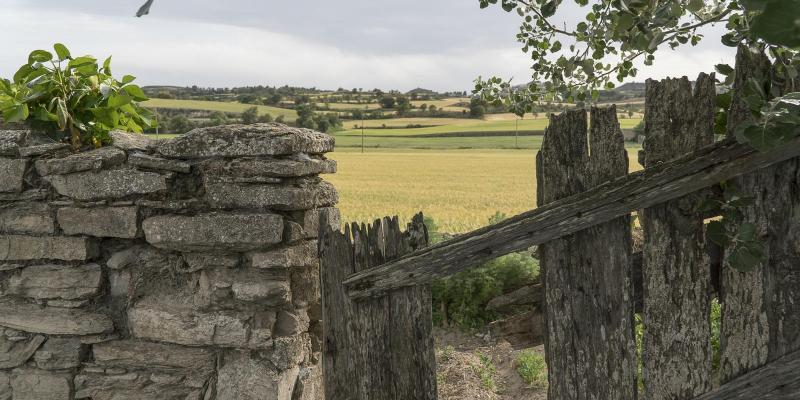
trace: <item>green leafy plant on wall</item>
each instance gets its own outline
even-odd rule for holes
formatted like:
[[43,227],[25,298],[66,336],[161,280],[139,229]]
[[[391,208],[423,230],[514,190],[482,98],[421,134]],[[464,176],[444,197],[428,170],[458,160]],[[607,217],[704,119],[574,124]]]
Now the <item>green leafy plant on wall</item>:
[[126,74],[120,81],[112,77],[110,56],[101,64],[92,56],[72,57],[70,52],[63,44],[57,43],[54,47],[55,54],[45,50],[35,50],[30,53],[27,63],[20,67],[11,80],[0,78],[0,114],[5,122],[24,122],[37,129],[42,129],[59,136],[60,140],[69,140],[74,150],[79,150],[84,146],[100,147],[110,141],[109,131],[118,130],[141,133],[146,128],[156,127],[151,114],[137,103],[148,99],[141,88],[132,83],[136,78]]

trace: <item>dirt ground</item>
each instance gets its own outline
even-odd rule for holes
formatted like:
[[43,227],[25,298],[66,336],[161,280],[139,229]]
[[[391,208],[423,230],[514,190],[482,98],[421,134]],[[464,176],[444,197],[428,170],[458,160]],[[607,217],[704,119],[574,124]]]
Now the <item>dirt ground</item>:
[[[515,349],[505,340],[494,341],[453,330],[435,329],[434,335],[436,344],[438,393],[441,400],[517,400],[521,399],[542,400],[546,399],[546,387],[529,387],[516,372],[516,358],[523,349]],[[532,348],[543,355],[543,346]]]

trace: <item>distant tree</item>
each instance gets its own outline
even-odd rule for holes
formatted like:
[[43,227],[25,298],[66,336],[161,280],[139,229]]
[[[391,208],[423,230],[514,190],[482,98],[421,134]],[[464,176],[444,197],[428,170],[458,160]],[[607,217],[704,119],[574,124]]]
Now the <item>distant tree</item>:
[[627,112],[629,119],[632,119],[634,115],[634,112],[632,110],[628,110]]
[[296,122],[297,125],[304,128],[313,129],[317,128],[317,124],[314,118],[315,112],[315,106],[310,103],[304,103],[298,105],[295,109],[298,115]]
[[242,103],[247,104],[253,104],[260,99],[257,96],[253,94],[244,94],[238,96],[237,100]]
[[476,118],[481,118],[485,116],[486,110],[486,103],[478,97],[473,97],[470,101],[469,112],[471,117]]
[[168,119],[165,127],[167,132],[175,134],[182,134],[187,132],[193,129],[193,125],[186,115],[182,114],[176,114]]
[[273,118],[270,114],[266,113],[264,114],[263,114],[258,117],[257,122],[262,123],[269,123],[273,122]]
[[281,124],[285,123],[285,118],[283,114],[282,114],[275,118],[275,122],[277,123],[281,123]]
[[428,105],[426,104],[422,104],[420,107],[420,108],[423,112],[427,111],[428,107]]
[[294,101],[296,105],[300,105],[310,103],[311,101],[310,96],[308,95],[299,95],[301,96],[297,96]]
[[389,109],[394,107],[396,103],[396,101],[394,97],[390,95],[383,95],[379,98],[379,102],[384,109]]
[[351,111],[352,120],[353,119],[363,119],[364,117],[364,112],[360,109],[355,109]]
[[258,108],[254,106],[245,110],[241,115],[242,123],[248,125],[256,123],[258,118]]
[[411,108],[411,103],[407,97],[403,96],[397,96],[395,100],[395,107],[397,110],[397,115],[401,116],[405,115]]
[[428,106],[428,111],[431,113],[435,113],[437,111],[437,107],[433,104]]
[[274,105],[278,105],[281,101],[283,96],[279,93],[275,92],[267,97],[266,100],[267,104]]
[[165,99],[175,99],[175,96],[171,93],[167,91],[160,91],[156,94],[156,98]]
[[339,128],[342,126],[340,119],[336,113],[330,113],[324,114],[318,113],[314,115],[314,120],[316,125],[316,129],[322,132],[328,132],[334,129]]

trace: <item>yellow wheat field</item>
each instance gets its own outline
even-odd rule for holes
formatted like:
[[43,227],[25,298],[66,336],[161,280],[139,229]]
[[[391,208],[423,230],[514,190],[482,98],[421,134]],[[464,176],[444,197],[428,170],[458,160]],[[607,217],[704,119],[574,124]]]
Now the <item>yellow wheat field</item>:
[[[535,150],[446,150],[442,151],[404,150],[371,151],[366,153],[337,151],[329,156],[338,161],[338,173],[325,177],[336,186],[340,194],[339,206],[344,221],[369,221],[387,215],[398,215],[405,221],[420,211],[433,218],[442,232],[461,233],[486,225],[490,217],[498,212],[511,216],[536,207]],[[629,153],[634,161],[637,149],[630,148]],[[632,171],[642,168],[632,161]]]

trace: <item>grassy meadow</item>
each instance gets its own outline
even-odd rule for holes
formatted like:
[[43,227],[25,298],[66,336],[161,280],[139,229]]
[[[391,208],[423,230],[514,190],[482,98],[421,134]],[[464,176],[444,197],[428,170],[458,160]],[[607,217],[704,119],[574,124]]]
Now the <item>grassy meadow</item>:
[[[369,221],[387,215],[399,215],[404,222],[420,211],[433,218],[442,232],[461,233],[487,225],[489,218],[497,212],[512,216],[536,207],[536,186],[535,149],[513,150],[488,149],[472,150],[439,149],[435,150],[393,149],[372,149],[363,154],[353,149],[340,148],[328,156],[338,162],[338,172],[324,177],[336,186],[340,194],[339,206],[344,221]],[[636,161],[637,146],[628,148],[632,171],[642,169]]]

